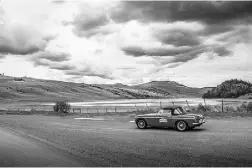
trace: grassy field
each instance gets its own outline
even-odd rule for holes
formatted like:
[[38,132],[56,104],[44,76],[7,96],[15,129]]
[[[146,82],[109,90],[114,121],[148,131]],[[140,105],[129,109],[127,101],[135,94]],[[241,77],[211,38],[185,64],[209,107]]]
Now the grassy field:
[[105,100],[122,99],[138,99],[161,98],[170,98],[193,97],[201,97],[202,95],[207,89],[203,88],[195,88],[187,87],[173,81],[156,81],[140,85],[129,86],[121,84],[112,84],[108,85],[100,84],[92,84],[78,83],[57,81],[49,80],[45,80],[25,77],[19,78],[13,77],[0,75],[0,102],[12,103],[13,101],[20,102],[52,102],[56,100],[59,101],[67,101],[71,102],[82,101]]

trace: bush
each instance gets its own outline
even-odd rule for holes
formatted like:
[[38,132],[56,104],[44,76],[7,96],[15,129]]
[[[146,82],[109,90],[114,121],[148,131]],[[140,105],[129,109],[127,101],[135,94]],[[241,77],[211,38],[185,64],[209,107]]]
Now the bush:
[[205,106],[201,103],[199,103],[197,107],[197,111],[199,112],[203,112],[210,111],[212,110],[211,106],[207,105]]
[[22,78],[18,78],[14,77],[14,81],[24,81],[24,79]]
[[249,102],[247,106],[247,110],[248,112],[252,112],[252,102]]
[[216,87],[212,88],[212,89],[207,91],[202,97],[205,98],[237,98],[244,95],[249,94],[252,92],[252,83],[240,80],[234,79],[229,80],[225,81]]
[[55,112],[59,112],[68,113],[70,109],[70,104],[69,104],[66,102],[56,102],[54,106],[53,105],[53,109]]

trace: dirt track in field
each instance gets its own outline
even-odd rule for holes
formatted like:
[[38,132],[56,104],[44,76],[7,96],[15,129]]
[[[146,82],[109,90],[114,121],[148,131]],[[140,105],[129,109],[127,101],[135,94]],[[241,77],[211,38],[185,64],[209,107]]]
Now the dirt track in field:
[[[24,116],[14,115],[1,115],[0,120],[1,131],[7,132],[8,136],[19,136],[29,140],[32,144],[37,143],[39,151],[43,147],[41,157],[34,157],[33,161],[28,164],[26,160],[21,158],[29,158],[29,152],[24,152],[26,156],[18,157],[18,153],[11,155],[15,150],[2,145],[4,142],[0,140],[0,152],[1,158],[11,159],[12,166],[18,166],[22,165],[29,166],[43,166],[43,161],[49,160],[46,156],[50,157],[55,155],[54,162],[46,166],[52,166],[56,165],[65,166],[156,166],[252,166],[252,118],[222,119],[208,119],[206,124],[199,128],[186,132],[178,132],[172,129],[152,129],[140,130],[136,128],[135,124],[129,122],[133,118],[119,117],[111,117],[104,118],[100,117],[95,120],[89,119],[77,120],[70,117],[62,117],[31,115]],[[20,150],[29,151],[24,145]],[[69,158],[64,162],[60,161],[67,156]],[[11,158],[10,156],[19,158],[19,160]],[[35,148],[30,153],[36,152]],[[39,162],[34,161],[38,158]],[[6,157],[7,153],[10,157]],[[11,146],[11,143],[6,144]]]

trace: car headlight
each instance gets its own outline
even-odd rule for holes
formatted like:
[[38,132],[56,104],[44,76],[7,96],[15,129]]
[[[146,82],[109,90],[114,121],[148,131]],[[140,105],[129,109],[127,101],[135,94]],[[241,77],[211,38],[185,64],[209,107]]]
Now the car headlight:
[[195,116],[195,121],[198,122],[199,122],[200,118],[199,116]]

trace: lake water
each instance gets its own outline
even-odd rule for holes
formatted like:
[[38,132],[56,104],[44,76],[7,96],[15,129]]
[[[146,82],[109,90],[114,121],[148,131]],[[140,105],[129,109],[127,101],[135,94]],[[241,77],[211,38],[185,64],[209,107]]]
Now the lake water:
[[[205,104],[204,101],[204,99],[200,98],[180,98],[176,99],[135,99],[115,100],[102,101],[84,102],[70,102],[71,106],[81,106],[85,107],[100,106],[108,106],[106,107],[113,106],[137,106],[160,106],[160,103],[162,106],[169,105],[173,105],[173,102],[175,105],[179,105],[186,106],[188,101],[188,104],[192,106],[197,105],[200,103]],[[224,99],[224,103],[227,104],[236,104],[248,101],[249,100],[235,99]],[[209,105],[216,105],[221,104],[222,99],[205,99],[206,104]],[[51,104],[47,104],[47,105],[51,105],[54,103],[49,103]]]

